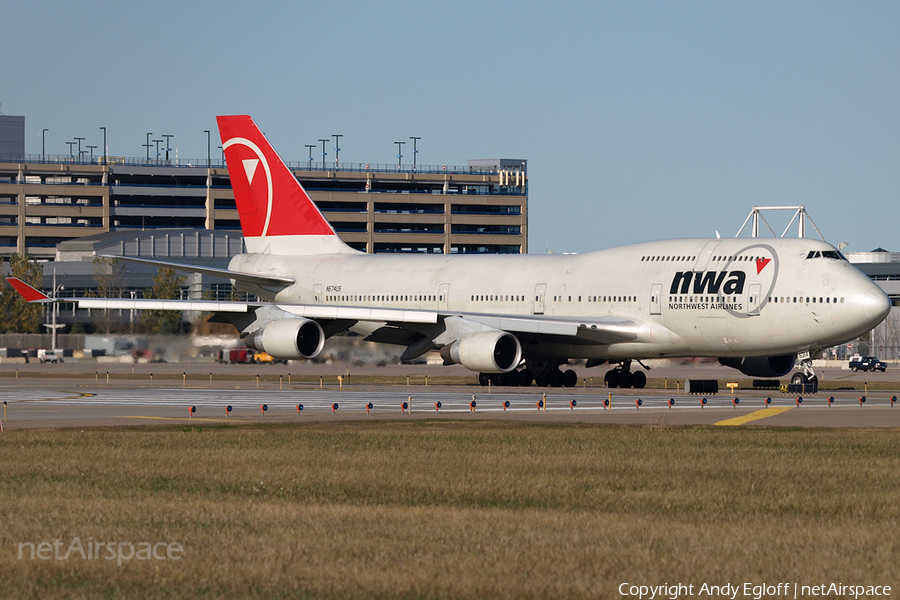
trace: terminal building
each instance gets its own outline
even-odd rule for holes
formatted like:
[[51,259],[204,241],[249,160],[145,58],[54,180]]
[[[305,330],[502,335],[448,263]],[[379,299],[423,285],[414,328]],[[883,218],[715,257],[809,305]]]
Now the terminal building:
[[[889,252],[881,247],[869,252],[849,252],[845,253],[848,260],[877,283],[889,295],[893,307],[900,307],[900,252]],[[851,349],[849,354],[860,353],[875,355],[884,360],[890,360],[894,361],[900,359],[900,313],[896,313],[892,310],[887,318],[872,331],[870,347],[866,348]]]

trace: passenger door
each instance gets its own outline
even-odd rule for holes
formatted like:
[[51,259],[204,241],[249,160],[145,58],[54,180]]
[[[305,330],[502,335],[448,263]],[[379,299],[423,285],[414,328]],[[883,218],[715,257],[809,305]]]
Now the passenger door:
[[653,284],[651,288],[650,297],[650,315],[661,315],[661,302],[662,284]]
[[693,272],[702,272],[706,270],[709,261],[714,251],[719,244],[718,240],[706,244],[698,256],[695,264],[693,268]]
[[755,283],[749,286],[748,303],[748,315],[753,316],[758,316],[760,313],[761,284]]
[[449,301],[449,293],[450,283],[441,283],[439,287],[439,302],[438,306],[440,311],[448,311]]
[[533,314],[538,315],[543,315],[544,313],[547,285],[546,283],[538,283],[535,288],[534,297]]

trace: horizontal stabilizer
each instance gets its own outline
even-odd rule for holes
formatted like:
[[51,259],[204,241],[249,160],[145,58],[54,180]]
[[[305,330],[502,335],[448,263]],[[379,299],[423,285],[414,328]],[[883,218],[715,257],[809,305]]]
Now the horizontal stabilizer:
[[27,301],[30,302],[53,302],[53,300],[35,288],[23,281],[15,277],[10,277],[5,280]]
[[59,302],[76,303],[79,308],[110,310],[115,309],[132,310],[170,310],[212,312],[247,312],[261,303],[233,302],[225,301],[183,300],[151,299],[108,298],[51,298],[18,278],[11,277],[6,279],[26,301],[33,303]]

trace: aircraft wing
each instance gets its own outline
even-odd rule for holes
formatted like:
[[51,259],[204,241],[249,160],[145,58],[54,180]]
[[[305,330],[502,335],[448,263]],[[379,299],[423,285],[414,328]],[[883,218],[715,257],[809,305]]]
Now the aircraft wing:
[[570,342],[577,338],[589,343],[613,343],[636,339],[639,323],[631,320],[612,316],[602,316],[579,319],[546,317],[541,315],[533,316],[489,315],[439,311],[380,308],[310,305],[277,304],[279,308],[290,314],[311,319],[317,319],[374,322],[383,322],[392,327],[401,329],[410,328],[414,331],[422,331],[417,325],[437,325],[451,317],[475,323],[485,328],[496,329],[522,335],[527,338],[549,336],[568,338]]
[[291,277],[272,275],[265,275],[208,267],[203,267],[194,265],[126,256],[102,255],[102,257],[147,265],[170,268],[181,271],[194,272],[229,279],[247,282],[263,286],[285,287],[294,283],[295,279]]
[[[318,321],[352,324],[363,322],[382,325],[366,339],[390,343],[410,344],[415,340],[428,350],[426,342],[433,342],[436,347],[453,340],[467,332],[482,330],[501,330],[515,335],[523,340],[550,341],[580,344],[608,344],[636,340],[641,323],[633,320],[614,316],[600,316],[577,318],[536,315],[497,315],[407,309],[251,302],[114,298],[51,298],[19,279],[11,277],[6,280],[29,302],[76,302],[80,308],[138,310],[174,310],[225,313],[251,313],[263,307],[277,310],[279,315],[300,317]],[[159,263],[138,258],[138,262]]]

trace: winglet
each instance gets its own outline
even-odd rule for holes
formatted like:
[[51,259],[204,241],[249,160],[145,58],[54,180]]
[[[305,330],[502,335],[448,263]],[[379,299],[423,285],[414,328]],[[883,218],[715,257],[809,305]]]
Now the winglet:
[[54,300],[49,297],[27,283],[15,277],[10,277],[5,280],[27,301],[30,302],[51,302]]

